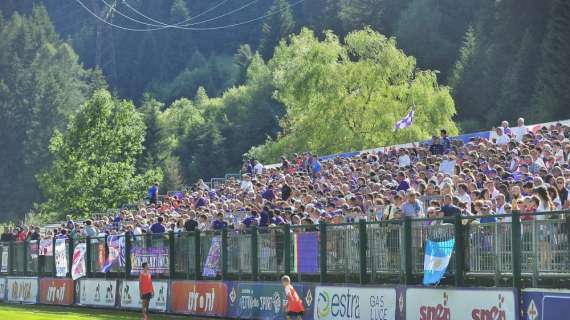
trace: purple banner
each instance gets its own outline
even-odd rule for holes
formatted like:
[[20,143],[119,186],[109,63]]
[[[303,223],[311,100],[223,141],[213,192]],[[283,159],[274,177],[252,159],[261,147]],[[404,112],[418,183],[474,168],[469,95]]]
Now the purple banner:
[[202,277],[215,277],[219,273],[220,269],[221,247],[221,237],[217,236],[212,238],[212,240],[208,255],[203,268],[203,272]]
[[303,232],[294,234],[294,254],[293,271],[300,273],[319,273],[318,256],[318,232]]
[[149,271],[154,274],[163,274],[169,272],[169,267],[170,263],[169,258],[169,251],[167,247],[151,247],[147,248],[137,247],[132,247],[130,256],[131,262],[131,275],[138,275],[142,270],[142,263],[148,263]]

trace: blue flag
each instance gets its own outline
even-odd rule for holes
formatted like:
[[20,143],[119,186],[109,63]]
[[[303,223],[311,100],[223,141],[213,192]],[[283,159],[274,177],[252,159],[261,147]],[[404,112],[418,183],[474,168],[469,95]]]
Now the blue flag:
[[436,241],[426,240],[424,267],[424,274],[423,285],[438,284],[444,275],[448,266],[454,247],[455,239],[452,239],[444,241]]

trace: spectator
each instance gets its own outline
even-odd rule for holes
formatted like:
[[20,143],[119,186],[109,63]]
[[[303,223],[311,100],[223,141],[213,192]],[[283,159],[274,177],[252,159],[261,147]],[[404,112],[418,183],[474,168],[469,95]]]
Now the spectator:
[[440,131],[441,139],[441,143],[444,149],[444,151],[451,149],[451,141],[448,136],[447,132],[445,129],[441,129]]
[[432,139],[432,143],[430,147],[429,148],[430,153],[433,155],[442,155],[444,152],[444,147],[440,142],[440,138],[436,136],[433,136]]
[[407,201],[402,204],[401,208],[403,215],[407,217],[418,218],[423,217],[423,213],[422,206],[421,202],[416,198],[416,194],[415,190],[411,189],[409,189],[406,193],[407,197]]
[[224,221],[224,214],[220,212],[220,213],[217,214],[217,218],[212,224],[212,229],[215,230],[221,230],[227,228],[227,223],[228,222]]
[[521,142],[523,141],[523,137],[527,134],[528,131],[524,123],[524,118],[518,118],[517,123],[517,127],[511,129],[512,134],[514,135],[515,139],[517,142]]
[[155,183],[150,187],[148,191],[148,195],[149,203],[157,205],[156,204],[158,203],[158,199],[159,183]]
[[157,222],[153,224],[150,228],[150,232],[154,234],[162,234],[166,232],[166,230],[163,224],[164,220],[165,219],[161,216],[160,216],[157,218]]
[[255,175],[262,175],[263,173],[264,168],[262,164],[257,160],[254,160],[254,164],[253,171]]

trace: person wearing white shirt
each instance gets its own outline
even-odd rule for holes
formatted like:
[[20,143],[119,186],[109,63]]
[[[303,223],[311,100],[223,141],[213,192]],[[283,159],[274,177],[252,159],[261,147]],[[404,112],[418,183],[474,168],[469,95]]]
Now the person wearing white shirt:
[[255,175],[261,175],[263,172],[264,167],[263,166],[259,161],[255,160],[255,164],[253,170]]
[[509,137],[505,134],[502,127],[500,127],[495,129],[496,131],[497,136],[495,140],[495,143],[498,145],[505,145],[509,143],[510,141]]
[[521,142],[523,139],[523,137],[528,131],[524,123],[524,118],[519,118],[517,121],[517,127],[511,128],[511,131],[514,137],[517,142]]
[[439,172],[442,172],[447,175],[452,176],[454,175],[455,168],[455,164],[456,164],[455,160],[451,159],[446,155],[444,155],[439,167]]
[[245,193],[253,193],[254,191],[253,184],[250,177],[247,175],[243,175],[242,180],[240,184],[240,189]]
[[469,194],[467,193],[468,189],[467,184],[463,183],[462,183],[458,185],[458,193],[456,196],[460,201],[466,203],[466,207],[469,208],[471,208],[471,198]]
[[399,154],[398,161],[398,165],[400,168],[404,167],[412,165],[411,164],[411,160],[408,154],[405,149],[400,149]]

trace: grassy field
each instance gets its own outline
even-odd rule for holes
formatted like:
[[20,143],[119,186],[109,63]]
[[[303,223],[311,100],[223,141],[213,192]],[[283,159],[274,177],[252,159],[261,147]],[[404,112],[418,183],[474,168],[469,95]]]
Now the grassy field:
[[[70,320],[121,320],[142,319],[141,314],[136,312],[114,311],[95,309],[58,307],[31,305],[14,305],[0,304],[0,319],[7,320],[43,320],[47,319]],[[200,319],[193,317],[189,317],[161,315],[151,314],[151,320],[170,320],[193,319]]]

